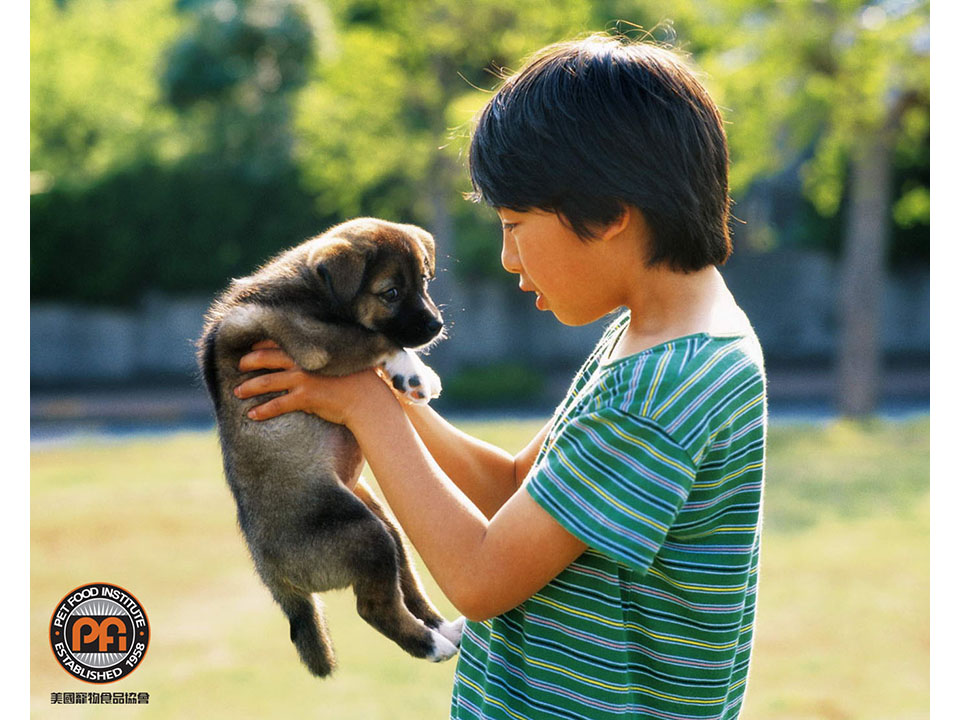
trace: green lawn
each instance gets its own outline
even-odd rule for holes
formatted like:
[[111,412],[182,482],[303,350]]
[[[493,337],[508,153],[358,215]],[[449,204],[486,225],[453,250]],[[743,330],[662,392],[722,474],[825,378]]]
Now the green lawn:
[[[356,617],[350,591],[326,595],[328,617],[341,665],[331,680],[316,681],[299,665],[283,616],[255,576],[236,526],[233,502],[224,482],[213,432],[113,443],[89,443],[32,452],[31,585],[31,713],[38,718],[103,717],[104,708],[50,705],[50,693],[100,690],[150,692],[149,706],[111,707],[110,716],[172,718],[350,718],[405,720],[446,717],[454,663],[434,665],[410,658]],[[929,645],[929,422],[777,427],[770,431],[759,620],[744,720],[908,720],[928,717]],[[55,604],[69,589],[93,581],[114,582],[132,591],[147,609],[153,638],[142,667],[118,683],[96,687],[72,679],[55,663],[45,634]],[[523,446],[539,424],[503,422],[463,425],[465,429],[511,450]],[[426,576],[427,590],[445,613],[453,610]]]

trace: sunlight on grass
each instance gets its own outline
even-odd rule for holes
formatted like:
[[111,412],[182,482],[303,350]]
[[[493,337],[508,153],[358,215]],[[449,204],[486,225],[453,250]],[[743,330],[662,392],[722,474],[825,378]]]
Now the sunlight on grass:
[[[454,663],[436,665],[412,659],[357,618],[349,590],[324,596],[340,665],[333,678],[319,682],[305,673],[289,641],[286,621],[256,577],[236,526],[234,504],[223,478],[215,436],[211,431],[105,444],[93,443],[39,449],[32,452],[31,587],[31,677],[34,718],[102,717],[100,708],[50,706],[51,691],[129,690],[150,692],[150,705],[110,709],[117,717],[212,718],[320,717],[337,720],[446,718]],[[927,716],[929,627],[928,421],[897,424],[871,423],[776,427],[770,433],[758,631],[744,720],[913,719]],[[54,661],[45,635],[54,604],[73,587],[99,579],[129,588],[147,609],[153,637],[142,668],[113,686],[91,686],[70,678]],[[463,423],[462,428],[514,452],[526,444],[541,422]],[[430,596],[447,616],[455,612],[420,566]]]

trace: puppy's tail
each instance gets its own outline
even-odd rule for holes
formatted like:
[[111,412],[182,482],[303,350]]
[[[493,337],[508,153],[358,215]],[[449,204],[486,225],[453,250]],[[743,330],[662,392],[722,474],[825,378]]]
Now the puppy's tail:
[[326,677],[333,671],[336,662],[323,614],[322,605],[316,596],[288,595],[274,595],[290,622],[290,639],[296,647],[302,661],[313,674],[319,677]]

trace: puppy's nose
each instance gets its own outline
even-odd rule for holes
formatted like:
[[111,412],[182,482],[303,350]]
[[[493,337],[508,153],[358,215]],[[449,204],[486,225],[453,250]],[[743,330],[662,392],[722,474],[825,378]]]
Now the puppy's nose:
[[443,322],[440,320],[435,318],[431,318],[426,325],[427,330],[432,333],[437,333],[441,330],[443,326]]

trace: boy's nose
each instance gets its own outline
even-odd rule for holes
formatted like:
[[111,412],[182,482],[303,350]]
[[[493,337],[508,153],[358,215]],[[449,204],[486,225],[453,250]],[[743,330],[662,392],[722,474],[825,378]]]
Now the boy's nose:
[[515,274],[519,274],[521,269],[519,259],[515,245],[509,238],[508,233],[504,232],[503,236],[501,256],[501,264],[506,271]]

